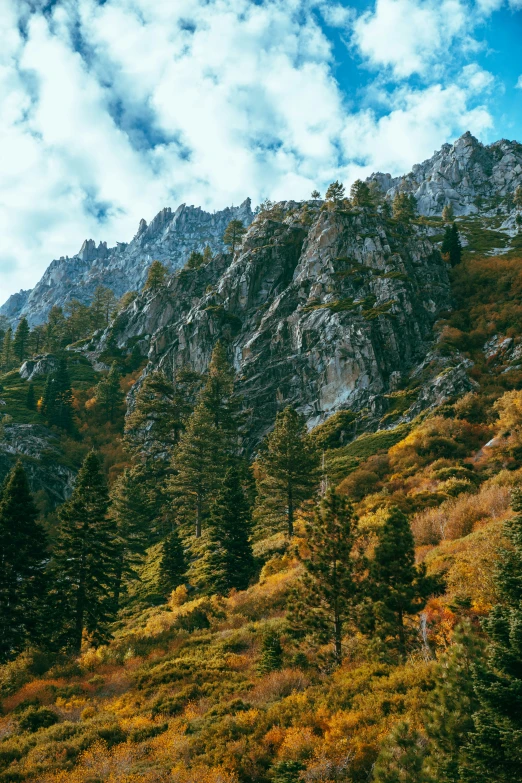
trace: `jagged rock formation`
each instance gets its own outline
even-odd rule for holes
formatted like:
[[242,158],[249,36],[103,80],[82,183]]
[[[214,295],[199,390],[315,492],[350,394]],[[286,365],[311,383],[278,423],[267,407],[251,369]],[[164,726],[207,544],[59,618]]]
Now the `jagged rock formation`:
[[108,248],[106,242],[100,242],[98,247],[92,239],[85,240],[78,254],[72,257],[61,258],[52,262],[34,289],[12,295],[0,309],[0,314],[6,315],[14,324],[25,315],[31,325],[44,322],[53,304],[62,306],[75,297],[85,303],[89,303],[96,287],[102,285],[111,288],[118,297],[130,290],[139,290],[145,281],[150,263],[157,259],[167,264],[173,271],[182,267],[192,250],[203,250],[207,243],[215,253],[223,249],[222,236],[227,225],[232,218],[241,219],[247,226],[253,218],[250,199],[246,199],[239,207],[230,208],[211,214],[199,208],[183,204],[174,212],[169,208],[165,208],[148,224],[142,218],[136,235],[130,243],[117,243],[116,247]]
[[400,226],[382,219],[376,212],[360,209],[348,211],[320,209],[316,201],[303,204],[288,202],[278,205],[271,216],[261,215],[253,221],[234,260],[220,255],[204,268],[179,272],[162,292],[144,292],[121,314],[96,347],[98,353],[112,340],[122,349],[138,343],[149,356],[147,371],[160,367],[173,379],[177,368],[187,364],[199,371],[205,371],[217,338],[227,343],[239,377],[239,390],[250,413],[251,428],[256,440],[268,429],[281,405],[292,403],[304,412],[311,426],[322,421],[339,409],[371,409],[381,415],[386,409],[386,394],[395,390],[424,357],[432,336],[432,325],[438,314],[451,306],[446,265],[422,228]]
[[[409,174],[394,178],[389,174],[376,173],[371,177],[389,197],[393,197],[399,188],[415,194],[420,215],[440,215],[446,204],[451,204],[456,215],[467,215],[500,207],[502,199],[509,197],[522,182],[522,145],[515,141],[501,140],[484,147],[471,133],[467,132],[452,145],[446,144],[429,159],[415,166]],[[508,203],[504,202],[504,208],[508,207]]]

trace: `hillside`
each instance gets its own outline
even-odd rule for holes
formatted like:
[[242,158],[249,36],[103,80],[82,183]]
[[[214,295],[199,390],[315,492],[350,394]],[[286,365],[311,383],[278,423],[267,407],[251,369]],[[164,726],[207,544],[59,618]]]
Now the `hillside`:
[[[517,780],[520,766],[513,735],[519,724],[520,645],[517,634],[522,576],[519,487],[522,479],[522,242],[518,227],[518,144],[502,142],[480,150],[467,136],[416,170],[420,206],[428,176],[436,194],[443,160],[456,156],[476,184],[464,192],[455,174],[455,231],[463,247],[445,252],[453,221],[396,199],[396,182],[378,192],[358,188],[347,197],[263,205],[233,251],[195,258],[176,272],[157,265],[142,290],[117,305],[107,324],[92,305],[80,311],[80,325],[63,316],[30,333],[23,363],[15,353],[0,380],[0,468],[2,479],[21,459],[35,502],[34,523],[46,536],[45,552],[31,553],[41,595],[24,596],[10,626],[0,614],[10,639],[0,645],[0,783],[313,783],[437,783]],[[91,546],[91,581],[80,581],[79,540]],[[87,618],[76,624],[79,589],[90,591]],[[486,704],[497,735],[478,735]],[[502,684],[503,706],[484,694],[490,682]],[[0,523],[8,530],[7,483],[0,509]],[[468,209],[470,197],[496,200]],[[518,521],[508,545],[512,505]]]

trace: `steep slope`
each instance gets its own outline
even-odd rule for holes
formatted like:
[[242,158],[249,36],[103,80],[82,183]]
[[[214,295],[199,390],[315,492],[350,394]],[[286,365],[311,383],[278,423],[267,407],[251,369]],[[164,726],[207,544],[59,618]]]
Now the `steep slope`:
[[509,205],[507,199],[522,182],[522,145],[515,141],[500,140],[488,146],[482,145],[471,133],[467,132],[452,145],[446,144],[428,160],[414,166],[410,174],[394,178],[389,174],[376,173],[370,178],[376,181],[388,196],[392,197],[398,190],[403,189],[414,194],[419,212],[424,215],[440,215],[445,204],[451,204],[456,215],[470,215],[489,209],[494,210],[502,206],[506,209]]
[[292,403],[305,413],[310,425],[319,423],[338,410],[368,408],[379,417],[387,407],[384,395],[399,387],[415,364],[424,359],[437,315],[450,307],[447,267],[422,226],[403,226],[368,209],[324,210],[315,201],[302,204],[286,202],[254,220],[234,261],[219,275],[227,259],[219,255],[204,269],[178,272],[164,290],[141,294],[94,346],[98,354],[112,344],[126,350],[138,342],[142,351],[149,350],[147,372],[159,367],[173,378],[177,368],[187,365],[204,372],[217,338],[228,344],[238,374],[240,391],[251,418],[250,426],[257,439],[272,423],[280,405]]
[[100,242],[98,247],[92,239],[85,240],[79,252],[71,258],[61,258],[52,262],[34,289],[13,295],[0,308],[0,313],[15,322],[24,315],[32,326],[44,322],[53,305],[62,305],[74,298],[86,303],[90,302],[95,289],[99,284],[111,288],[118,297],[130,290],[138,290],[144,283],[150,263],[156,259],[163,261],[173,270],[181,268],[192,250],[203,250],[207,243],[215,253],[223,249],[222,237],[229,220],[236,218],[248,225],[252,218],[250,199],[246,199],[239,207],[230,208],[211,214],[198,207],[182,205],[174,212],[169,208],[162,209],[148,225],[145,220],[141,220],[137,233],[130,243],[117,243],[116,247],[108,248],[106,242]]

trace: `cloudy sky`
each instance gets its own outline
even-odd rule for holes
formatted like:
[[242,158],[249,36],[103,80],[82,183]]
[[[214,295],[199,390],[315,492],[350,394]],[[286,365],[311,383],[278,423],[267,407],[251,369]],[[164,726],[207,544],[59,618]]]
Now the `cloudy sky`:
[[33,287],[52,258],[76,253],[85,237],[114,243],[131,239],[142,216],[149,220],[163,207],[185,202],[217,210],[250,196],[255,204],[264,198],[303,198],[337,177],[347,182],[376,170],[402,174],[468,129],[486,143],[501,137],[522,139],[522,0],[360,0],[337,2],[326,0],[0,0],[0,303],[16,290]]

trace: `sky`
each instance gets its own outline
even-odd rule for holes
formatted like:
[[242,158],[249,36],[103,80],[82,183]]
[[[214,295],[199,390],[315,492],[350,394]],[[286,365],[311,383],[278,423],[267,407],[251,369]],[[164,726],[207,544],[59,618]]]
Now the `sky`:
[[376,170],[401,175],[468,130],[486,144],[501,138],[522,140],[522,0],[192,0],[0,0],[0,303],[16,291],[33,287],[52,259],[77,253],[85,237],[109,242],[130,241],[142,216],[149,222],[161,208],[187,202],[211,210],[239,204],[249,195],[254,205],[265,199],[301,199],[337,178],[347,184]]

